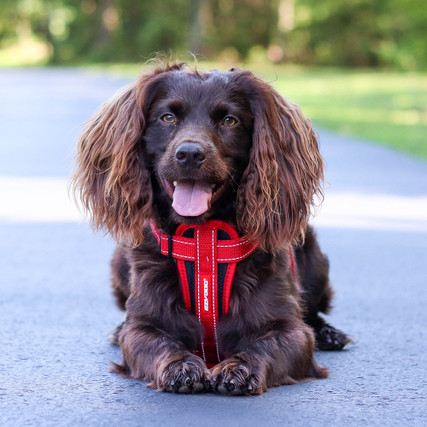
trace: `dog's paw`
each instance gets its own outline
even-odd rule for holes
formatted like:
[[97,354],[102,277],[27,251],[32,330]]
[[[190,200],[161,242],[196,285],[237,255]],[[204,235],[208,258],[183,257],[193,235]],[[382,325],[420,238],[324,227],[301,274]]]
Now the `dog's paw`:
[[314,329],[316,341],[316,348],[320,350],[327,351],[332,351],[339,350],[343,349],[346,345],[352,341],[346,334],[330,325],[326,323],[321,326]]
[[213,391],[219,393],[226,395],[232,395],[236,396],[241,395],[257,395],[261,394],[267,390],[265,380],[261,380],[260,375],[250,365],[235,357],[228,358],[211,369],[211,386]]
[[[200,393],[210,390],[210,373],[202,360],[194,356],[192,357],[188,357],[181,360],[172,362],[165,367],[158,375],[156,388],[160,391],[189,394]],[[153,387],[153,383],[149,386]]]

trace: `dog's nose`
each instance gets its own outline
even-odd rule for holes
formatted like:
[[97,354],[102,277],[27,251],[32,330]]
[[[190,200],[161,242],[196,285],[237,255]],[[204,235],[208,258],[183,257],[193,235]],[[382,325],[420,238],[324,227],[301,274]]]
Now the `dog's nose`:
[[200,168],[202,164],[206,158],[206,153],[204,149],[200,143],[196,142],[183,142],[177,147],[175,155],[179,165],[189,169],[193,169]]

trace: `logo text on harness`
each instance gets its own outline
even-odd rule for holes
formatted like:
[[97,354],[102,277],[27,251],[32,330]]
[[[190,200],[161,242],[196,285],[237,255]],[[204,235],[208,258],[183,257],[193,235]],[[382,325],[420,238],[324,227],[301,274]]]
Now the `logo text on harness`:
[[204,309],[207,313],[209,310],[209,281],[207,278],[203,278],[203,293],[204,305]]

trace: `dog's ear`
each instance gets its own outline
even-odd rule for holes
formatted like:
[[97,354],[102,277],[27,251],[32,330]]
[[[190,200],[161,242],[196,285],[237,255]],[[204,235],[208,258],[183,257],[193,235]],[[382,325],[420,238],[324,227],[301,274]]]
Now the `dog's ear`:
[[259,241],[261,249],[273,252],[288,245],[298,243],[303,239],[314,197],[322,195],[321,185],[323,177],[323,163],[319,151],[317,141],[310,122],[303,115],[299,107],[283,98],[268,84],[256,78],[250,73],[244,77],[246,87],[249,91],[250,102],[254,118],[253,138],[249,163],[244,173],[237,197],[237,219],[239,227],[250,237]]
[[82,202],[84,209],[90,214],[91,222],[94,228],[109,231],[118,241],[123,239],[134,245],[141,243],[145,221],[152,216],[152,202],[153,196],[150,175],[143,159],[141,146],[150,94],[149,87],[161,72],[174,69],[170,67],[166,70],[157,70],[150,74],[141,76],[137,82],[127,87],[104,104],[99,111],[88,122],[78,141],[75,172],[72,178],[73,192]]

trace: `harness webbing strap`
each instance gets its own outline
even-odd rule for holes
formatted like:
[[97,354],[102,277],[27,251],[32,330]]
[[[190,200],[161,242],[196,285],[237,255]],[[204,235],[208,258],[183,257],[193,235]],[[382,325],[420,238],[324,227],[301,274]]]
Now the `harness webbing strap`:
[[[172,238],[160,230],[157,230],[152,223],[151,226],[152,230],[160,245],[162,254],[168,256],[172,256],[177,259],[196,261],[197,253],[196,243],[193,238],[189,238],[175,235]],[[232,240],[225,240],[221,241],[217,248],[217,262],[229,263],[232,262],[237,262],[246,258],[256,249],[257,245],[250,241],[237,238]],[[170,246],[170,241],[172,241],[172,249]]]
[[291,267],[291,270],[295,280],[296,280],[296,268],[294,255],[292,246],[289,246],[289,251]]

